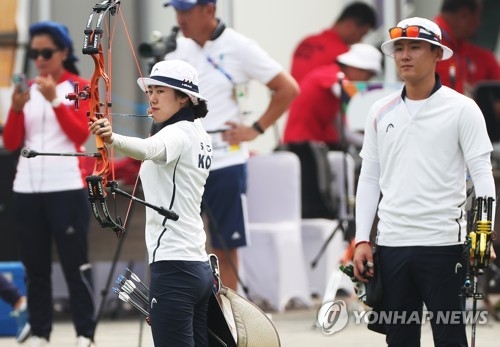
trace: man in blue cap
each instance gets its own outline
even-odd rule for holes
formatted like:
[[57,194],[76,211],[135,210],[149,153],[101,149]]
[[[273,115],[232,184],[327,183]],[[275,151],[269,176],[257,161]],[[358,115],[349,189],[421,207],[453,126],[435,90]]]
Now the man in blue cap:
[[[214,148],[214,159],[203,197],[203,208],[210,220],[210,229],[213,252],[219,257],[222,280],[229,287],[236,290],[238,277],[236,270],[238,266],[237,248],[247,245],[244,202],[246,189],[246,170],[249,153],[246,142],[253,140],[266,131],[286,110],[298,92],[298,85],[292,77],[254,41],[229,28],[215,16],[216,8],[216,0],[172,0],[164,4],[175,8],[178,25],[184,37],[177,39],[177,50],[166,55],[166,59],[179,59],[187,61],[198,70],[200,77],[200,87],[207,95],[209,113],[202,121],[205,128],[211,135]],[[243,121],[249,121],[244,115],[248,113],[242,102],[245,97],[247,85],[251,80],[255,80],[266,86],[273,93],[268,106],[252,125],[246,125]]]

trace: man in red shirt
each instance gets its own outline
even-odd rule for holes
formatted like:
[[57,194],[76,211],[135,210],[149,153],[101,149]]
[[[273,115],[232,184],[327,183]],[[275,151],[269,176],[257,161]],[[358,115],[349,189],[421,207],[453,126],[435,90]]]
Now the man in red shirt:
[[370,29],[374,29],[376,25],[376,15],[374,9],[365,3],[359,2],[355,2],[345,8],[340,15],[331,28],[325,30],[320,33],[308,36],[299,43],[294,52],[292,59],[291,75],[300,83],[303,77],[310,71],[317,67],[334,63],[338,55],[347,52],[352,44],[360,42]]
[[451,59],[440,61],[437,65],[437,72],[441,78],[443,84],[452,88],[461,93],[471,96],[473,87],[480,81],[489,80],[500,80],[500,66],[494,54],[488,50],[472,43],[468,42],[475,34],[479,26],[482,8],[482,4],[480,0],[444,0],[441,9],[440,14],[436,16],[435,21],[441,29],[443,38],[443,43],[452,49],[454,53]]

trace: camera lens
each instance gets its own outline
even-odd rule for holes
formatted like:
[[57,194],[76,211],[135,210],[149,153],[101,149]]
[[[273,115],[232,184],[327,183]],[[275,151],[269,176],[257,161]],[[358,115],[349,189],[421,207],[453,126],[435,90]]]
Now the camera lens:
[[145,43],[141,43],[138,48],[138,51],[141,56],[147,58],[160,56],[162,59],[165,52],[165,46],[163,42],[147,42]]

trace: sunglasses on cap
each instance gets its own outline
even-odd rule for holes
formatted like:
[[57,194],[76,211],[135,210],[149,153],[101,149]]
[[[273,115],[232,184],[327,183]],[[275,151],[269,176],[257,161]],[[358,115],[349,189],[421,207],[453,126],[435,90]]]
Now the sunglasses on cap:
[[27,53],[28,57],[34,60],[38,58],[41,55],[43,59],[47,60],[51,59],[54,53],[60,50],[59,48],[49,49],[51,48],[45,48],[40,50],[36,49],[29,49]]
[[394,27],[389,29],[390,38],[392,39],[404,37],[429,39],[436,42],[440,43],[441,41],[439,37],[434,33],[428,29],[424,27],[416,25],[412,25],[405,28],[399,27]]

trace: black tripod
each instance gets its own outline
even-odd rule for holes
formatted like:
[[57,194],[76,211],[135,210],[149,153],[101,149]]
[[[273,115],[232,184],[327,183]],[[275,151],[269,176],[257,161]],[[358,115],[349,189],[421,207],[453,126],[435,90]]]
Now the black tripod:
[[341,231],[344,235],[344,239],[350,241],[354,236],[355,227],[354,214],[354,205],[355,201],[354,196],[349,196],[348,169],[348,144],[346,139],[345,124],[346,107],[349,101],[349,97],[343,88],[344,80],[344,74],[339,71],[337,83],[340,85],[340,97],[341,107],[339,115],[340,142],[343,160],[343,187],[345,199],[344,199],[343,204],[345,208],[344,215],[340,215],[342,211],[339,209],[339,222],[322,246],[316,256],[311,263],[311,268],[315,268],[337,231]]

